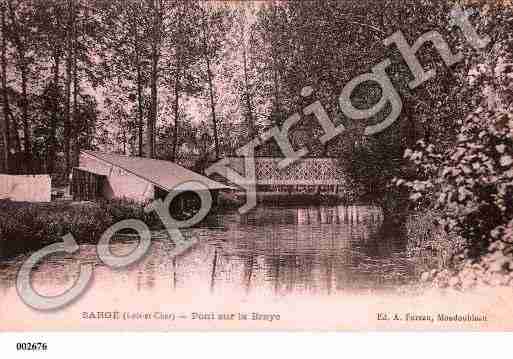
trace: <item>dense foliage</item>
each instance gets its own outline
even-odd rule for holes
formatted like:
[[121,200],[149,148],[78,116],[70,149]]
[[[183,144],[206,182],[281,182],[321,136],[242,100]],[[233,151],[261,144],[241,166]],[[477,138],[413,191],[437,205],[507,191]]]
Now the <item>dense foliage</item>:
[[410,191],[410,198],[420,210],[433,209],[437,214],[436,222],[443,226],[447,233],[457,235],[449,238],[462,238],[466,243],[464,250],[456,255],[453,268],[427,273],[425,279],[434,278],[438,285],[465,288],[481,284],[504,285],[513,284],[511,273],[513,269],[513,59],[512,55],[513,41],[511,30],[513,23],[513,16],[510,8],[501,8],[495,20],[510,30],[494,38],[493,46],[477,56],[467,75],[468,87],[481,90],[475,100],[476,108],[467,116],[457,121],[459,129],[453,143],[446,147],[437,146],[432,142],[420,140],[414,148],[406,150],[404,157],[412,163],[414,173],[405,179],[396,180],[396,184],[406,186]]
[[500,237],[498,231],[513,219],[513,114],[501,112],[497,113],[481,110],[470,115],[465,121],[454,147],[440,153],[435,150],[434,146],[419,142],[419,149],[412,151],[406,151],[405,156],[414,162],[428,178],[406,182],[412,188],[412,200],[425,200],[436,208],[444,211],[440,222],[449,230],[455,231],[468,240],[472,250],[471,255],[476,256],[482,253],[491,241]]

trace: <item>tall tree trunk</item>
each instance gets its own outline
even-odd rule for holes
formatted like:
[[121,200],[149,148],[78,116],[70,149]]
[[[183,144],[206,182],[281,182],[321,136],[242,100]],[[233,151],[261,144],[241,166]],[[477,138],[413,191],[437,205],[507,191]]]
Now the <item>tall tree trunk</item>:
[[175,94],[174,109],[174,119],[173,140],[172,157],[172,161],[175,161],[177,157],[177,152],[179,121],[179,105],[180,87],[179,83],[180,79],[179,72],[180,74],[180,68],[179,59],[177,61],[175,72],[175,81],[174,88]]
[[0,173],[9,173],[9,149],[10,147],[8,143],[8,119],[5,115],[5,110],[3,113],[3,120],[0,126],[1,137],[2,147],[2,155],[0,167]]
[[[53,113],[51,117],[50,130],[50,137],[47,152],[47,172],[51,174],[55,172],[55,164],[57,143],[56,132],[57,132],[59,108],[60,92],[59,84],[60,80],[60,64],[62,47],[56,46],[53,50],[53,58],[54,62],[53,71],[53,90],[51,94],[52,100]],[[59,6],[54,6],[54,14],[57,26],[60,29],[61,21],[60,17],[61,15]]]
[[152,62],[151,87],[151,94],[150,113],[148,118],[147,133],[147,147],[146,156],[150,158],[155,158],[155,130],[157,114],[157,83],[156,66],[155,64],[157,59],[153,59]]
[[[138,121],[137,125],[138,129],[138,156],[142,157],[144,155],[143,144],[144,123],[143,106],[143,81],[141,65],[140,60],[140,42],[138,30],[137,21],[133,21],[132,26],[134,46],[135,59],[135,65],[137,80],[137,99]],[[133,14],[135,20],[137,14]]]
[[179,11],[178,16],[178,27],[176,43],[176,50],[175,54],[176,60],[175,69],[174,90],[175,94],[174,109],[174,119],[173,140],[172,157],[172,161],[175,161],[177,157],[178,140],[179,128],[179,101],[181,88],[180,87],[180,76],[182,64],[182,36],[184,35],[182,32],[182,21],[183,13]]
[[[144,126],[143,109],[142,79],[141,66],[139,58],[139,52],[138,54],[139,49],[137,44],[136,55],[137,79],[137,98],[138,104],[137,102],[138,110],[138,155],[142,157],[144,155],[143,146],[143,130]],[[138,43],[139,40],[137,35],[135,36],[137,37],[136,42]]]
[[204,55],[206,63],[207,69],[207,75],[209,88],[210,98],[210,103],[213,125],[213,130],[215,149],[215,160],[219,159],[220,155],[219,150],[219,144],[217,124],[215,108],[214,97],[214,92],[209,52],[207,42],[208,33],[206,21],[206,16],[203,12],[203,37]]
[[[27,70],[25,66],[25,49],[24,44],[21,40],[19,35],[21,32],[19,28],[18,21],[16,15],[12,6],[12,2],[7,2],[9,13],[10,18],[12,25],[14,29],[14,41],[16,50],[17,60],[17,65],[18,69],[22,72],[22,76]],[[17,121],[13,117],[9,107],[7,108],[9,115],[12,120],[12,124],[15,143],[16,148],[16,152],[21,152],[21,142],[19,134],[19,129]],[[27,104],[27,102],[24,103]]]
[[142,81],[141,66],[138,61],[137,68],[137,86],[138,108],[138,156],[144,156],[143,143],[143,131],[144,127],[143,106]]
[[11,132],[14,136],[14,140],[15,152],[19,153],[19,152],[23,151],[21,149],[21,142],[19,134],[19,129],[17,121],[14,118],[11,111],[9,106],[7,106],[8,116],[11,120],[10,123],[12,126]]
[[148,120],[147,143],[148,148],[147,157],[151,158],[155,158],[155,130],[158,114],[157,112],[158,108],[158,74],[159,47],[160,43],[160,0],[152,0],[153,8],[153,13],[154,13],[152,33],[152,52],[151,81],[151,98],[150,115]]
[[24,42],[20,40],[20,33],[21,33],[14,9],[11,2],[8,2],[10,16],[14,31],[14,39],[18,60],[18,68],[21,74],[21,78],[22,96],[21,100],[22,114],[22,118],[24,137],[24,151],[27,156],[31,156],[31,133],[28,115],[28,100],[27,95],[28,67]]
[[52,98],[52,102],[53,112],[51,117],[50,130],[50,136],[47,153],[47,172],[51,174],[54,173],[55,168],[56,146],[56,130],[58,121],[59,105],[59,84],[60,62],[60,50],[55,48],[53,56],[54,57],[53,78],[53,90],[51,94]]
[[65,95],[64,131],[64,143],[65,165],[65,171],[66,177],[70,174],[71,166],[71,92],[73,55],[72,44],[72,37],[73,11],[73,0],[68,0],[68,25],[66,31],[67,54],[66,59],[66,72]]
[[1,28],[2,34],[1,67],[1,71],[3,112],[4,124],[2,129],[3,151],[3,166],[5,173],[9,173],[9,162],[10,140],[10,131],[8,102],[7,85],[7,67],[6,50],[5,27],[5,12],[4,3],[1,6]]
[[[271,35],[271,45],[272,61],[272,65],[274,88],[274,109],[276,118],[275,119],[275,125],[281,126],[280,115],[279,117],[280,109],[280,99],[279,78],[278,63],[277,58],[278,56],[276,46],[277,48],[277,43],[276,39],[277,29],[273,28]],[[274,1],[272,2],[273,20],[273,26],[276,27],[277,21],[276,5]]]
[[24,59],[21,69],[21,74],[22,84],[21,82],[22,90],[22,98],[21,100],[23,129],[24,137],[24,151],[26,155],[30,157],[32,152],[31,139],[31,131],[29,122],[27,90],[27,67]]
[[243,68],[244,74],[246,105],[248,113],[248,139],[250,140],[254,138],[257,134],[253,113],[249,82],[247,61],[246,42],[245,35],[244,37],[244,30],[242,35],[243,47]]
[[72,124],[71,137],[72,151],[71,166],[75,165],[78,161],[80,151],[79,132],[79,127],[78,114],[78,99],[80,92],[80,81],[77,64],[78,59],[77,52],[77,48],[78,36],[76,27],[77,23],[74,15],[73,19],[72,34],[72,50],[73,56],[72,67],[73,89],[73,97]]

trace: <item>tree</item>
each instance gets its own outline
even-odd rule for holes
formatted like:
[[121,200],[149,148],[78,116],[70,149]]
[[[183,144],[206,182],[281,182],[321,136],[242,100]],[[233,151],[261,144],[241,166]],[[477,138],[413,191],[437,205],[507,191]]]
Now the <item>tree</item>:
[[[439,222],[445,225],[446,230],[457,234],[467,241],[466,256],[474,260],[486,258],[493,261],[497,272],[503,268],[503,264],[510,260],[513,229],[513,119],[511,110],[513,83],[511,74],[513,74],[513,30],[512,25],[513,11],[510,7],[497,4],[489,9],[484,25],[494,44],[489,50],[476,55],[469,61],[471,68],[467,75],[467,85],[473,94],[479,92],[477,108],[468,115],[458,120],[458,133],[453,143],[446,147],[437,147],[431,137],[430,142],[420,140],[414,148],[406,150],[405,157],[416,167],[416,173],[409,178],[397,180],[397,184],[406,186],[410,191],[410,198],[422,208],[436,208],[439,212]],[[483,263],[487,268],[491,268],[491,263]]]
[[101,2],[96,8],[100,10],[101,18],[102,35],[100,39],[100,51],[102,75],[107,88],[113,80],[116,86],[121,86],[130,95],[125,100],[134,106],[137,118],[137,134],[138,140],[137,153],[140,157],[144,155],[144,130],[146,123],[147,106],[145,106],[149,81],[150,65],[149,30],[152,22],[148,14],[148,4],[141,1],[126,2],[122,1]]
[[201,36],[201,27],[199,26],[202,13],[201,9],[195,2],[176,2],[168,12],[168,18],[171,20],[166,23],[166,37],[163,41],[163,66],[165,70],[163,73],[163,79],[166,86],[173,96],[173,106],[172,110],[174,121],[172,136],[171,154],[170,158],[173,162],[178,156],[178,150],[180,143],[179,132],[180,134],[180,103],[181,97],[190,96],[195,96],[201,92],[201,74],[199,68],[199,63],[201,60],[202,42],[199,40]]
[[204,5],[201,23],[203,33],[202,34],[203,47],[202,54],[205,62],[206,76],[209,98],[213,132],[215,157],[217,160],[220,156],[220,152],[218,128],[218,120],[216,116],[215,87],[214,89],[214,77],[212,65],[219,60],[225,38],[231,25],[231,18],[229,9],[221,6],[212,6]]
[[1,129],[2,133],[3,154],[2,162],[3,160],[3,169],[5,173],[9,173],[9,152],[11,147],[10,142],[10,134],[9,107],[7,91],[7,45],[5,31],[6,33],[5,14],[5,5],[3,2],[0,9],[1,13],[1,30],[2,34],[1,53],[1,80],[3,116],[3,125]]
[[33,56],[33,48],[35,39],[35,35],[31,26],[32,19],[31,9],[29,5],[23,2],[14,3],[12,0],[7,1],[7,2],[7,9],[9,21],[9,25],[7,34],[11,43],[14,45],[16,56],[16,65],[21,77],[21,93],[20,104],[24,138],[23,137],[25,155],[30,158],[32,154],[31,137],[31,126],[29,112],[29,97],[28,88],[31,75],[31,68],[35,60]]
[[[228,68],[223,76],[230,78],[231,76],[232,85],[236,90],[238,100],[242,109],[242,116],[245,120],[245,125],[247,132],[245,141],[249,141],[258,135],[257,116],[254,105],[256,93],[254,85],[256,81],[251,54],[251,45],[254,41],[253,30],[248,18],[248,12],[250,18],[254,18],[255,14],[254,6],[250,3],[243,3],[240,9],[234,10],[234,16],[236,20],[236,26],[233,27],[231,36],[229,40],[231,48],[229,50],[234,58],[226,64]],[[239,62],[239,71],[229,71],[234,68],[232,62]]]
[[74,59],[74,48],[75,42],[74,36],[76,17],[74,0],[67,0],[67,9],[66,41],[65,52],[66,50],[66,60],[65,91],[65,99],[64,122],[64,143],[65,165],[65,173],[69,174],[71,170],[71,160],[72,131],[71,88],[73,79],[72,74]]
[[43,131],[47,137],[45,142],[46,146],[46,170],[53,175],[55,168],[55,161],[58,144],[57,133],[58,128],[62,119],[63,112],[60,106],[60,102],[65,100],[62,96],[60,82],[61,84],[61,62],[64,55],[66,44],[66,36],[65,25],[61,22],[66,11],[64,4],[60,2],[54,1],[53,2],[37,3],[34,4],[34,19],[33,24],[37,29],[39,34],[38,43],[36,50],[37,55],[47,60],[49,64],[51,75],[49,79],[49,85],[42,89],[41,109],[45,116],[48,116],[48,120],[44,125],[49,131]]
[[147,157],[151,158],[155,158],[155,132],[158,115],[158,84],[160,75],[159,66],[159,61],[161,53],[162,29],[162,20],[163,14],[161,0],[150,0],[151,15],[153,20],[151,30],[151,36],[150,40],[151,48],[151,61],[150,84],[151,95],[150,108],[148,120],[147,139],[147,147],[148,145]]

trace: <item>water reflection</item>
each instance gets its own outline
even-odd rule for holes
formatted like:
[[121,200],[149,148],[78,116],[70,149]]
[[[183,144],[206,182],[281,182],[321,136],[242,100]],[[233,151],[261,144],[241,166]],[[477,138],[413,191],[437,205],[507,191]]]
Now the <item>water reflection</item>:
[[[171,294],[177,292],[190,293],[196,296],[206,295],[210,293],[247,296],[252,295],[277,297],[291,295],[332,295],[345,292],[389,289],[409,279],[410,267],[404,257],[404,245],[400,238],[392,236],[386,237],[381,229],[383,218],[380,208],[360,206],[277,208],[258,208],[246,215],[234,213],[213,216],[207,221],[208,225],[190,230],[185,234],[197,236],[201,240],[194,247],[176,258],[172,256],[173,245],[159,233],[154,233],[156,239],[146,259],[126,270],[115,271],[106,267],[97,260],[95,246],[83,245],[77,255],[53,255],[39,265],[33,277],[36,288],[46,295],[58,294],[73,281],[79,262],[95,263],[95,277],[94,286],[97,291],[115,295],[116,288],[134,292],[146,291]],[[0,264],[0,301],[7,301],[13,287],[15,274],[25,256],[21,256]],[[113,251],[127,252],[134,247],[133,239],[124,238],[115,242]]]

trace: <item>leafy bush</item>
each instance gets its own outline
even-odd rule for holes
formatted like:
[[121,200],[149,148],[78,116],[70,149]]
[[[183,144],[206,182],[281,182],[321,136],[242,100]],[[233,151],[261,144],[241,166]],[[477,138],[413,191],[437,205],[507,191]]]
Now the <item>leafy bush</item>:
[[469,260],[464,254],[458,255],[454,268],[437,269],[424,273],[422,279],[425,281],[432,281],[435,286],[443,288],[453,288],[462,290],[469,289],[481,286],[513,286],[513,221],[511,221],[504,229],[503,237],[490,245],[487,253],[482,256],[479,260]]
[[422,203],[423,207],[433,207],[438,213],[436,220],[444,226],[447,233],[455,233],[455,238],[462,237],[466,242],[465,249],[456,257],[452,268],[437,269],[424,273],[422,277],[423,281],[432,281],[436,286],[466,289],[482,285],[513,285],[513,116],[510,112],[500,111],[495,112],[478,110],[467,118],[453,147],[445,151],[437,152],[433,146],[420,142],[416,150],[407,151],[405,156],[416,164],[422,177],[410,181],[398,180],[397,184],[403,184],[410,188],[412,200]]
[[103,201],[98,204],[105,209],[113,219],[112,223],[116,223],[123,220],[128,219],[137,219],[141,220],[150,227],[159,227],[161,223],[158,217],[155,212],[147,213],[144,211],[144,207],[141,203],[134,201],[123,199],[112,199],[114,200]]
[[479,95],[475,99],[477,109],[467,117],[456,122],[459,128],[458,135],[450,146],[439,148],[434,143],[418,142],[417,147],[405,152],[405,157],[413,163],[417,172],[413,179],[405,180],[398,180],[396,184],[405,184],[411,191],[410,198],[423,208],[430,207],[440,212],[440,222],[446,229],[463,237],[468,243],[467,256],[475,259],[488,252],[490,244],[498,240],[504,240],[503,230],[513,218],[513,34],[511,28],[513,17],[513,8],[505,7],[487,16],[485,21],[495,24],[496,38],[487,50],[476,54],[473,65],[466,76],[469,87],[474,88]]
[[469,255],[474,258],[483,254],[491,243],[500,238],[500,228],[513,219],[513,115],[504,112],[494,113],[486,111],[478,111],[467,118],[458,137],[454,147],[442,152],[437,152],[433,146],[420,141],[416,150],[406,152],[405,156],[417,165],[424,179],[416,179],[412,181],[397,181],[398,184],[404,184],[411,189],[411,199],[417,201],[441,211],[440,223],[449,231],[453,231],[467,240],[469,245]]
[[[480,95],[476,99],[476,111],[457,123],[459,131],[453,143],[445,148],[439,148],[434,143],[418,142],[416,147],[406,151],[404,156],[413,164],[416,173],[409,178],[396,180],[396,184],[406,186],[410,191],[410,199],[416,203],[418,208],[435,210],[438,214],[436,219],[453,238],[464,238],[465,247],[452,263],[452,267],[425,272],[422,279],[434,282],[437,286],[464,289],[482,285],[513,285],[512,275],[513,267],[513,33],[509,30],[501,32],[488,50],[477,55],[478,59],[467,75],[469,84],[479,90]],[[502,12],[503,24],[510,29],[513,18],[512,8]]]

